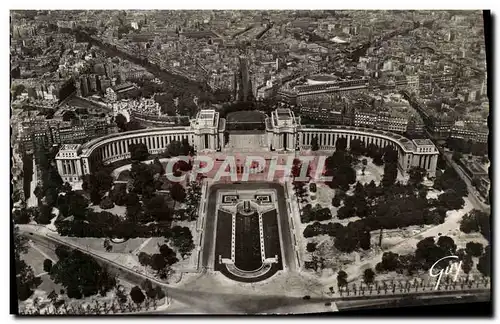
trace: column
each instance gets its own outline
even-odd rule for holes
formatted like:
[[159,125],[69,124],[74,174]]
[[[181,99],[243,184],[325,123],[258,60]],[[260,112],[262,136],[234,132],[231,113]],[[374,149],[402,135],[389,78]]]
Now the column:
[[61,161],[62,171],[62,175],[65,175],[66,173],[66,166],[65,162],[67,161],[63,160]]
[[77,159],[79,160],[75,160],[76,171],[76,175],[79,177],[83,175],[83,173],[81,159]]
[[58,159],[57,158],[56,163],[58,171],[58,172],[61,176],[63,173],[63,168],[62,161]]
[[438,157],[438,155],[433,155],[431,159],[430,167],[428,172],[430,177],[434,177],[435,175],[437,163]]

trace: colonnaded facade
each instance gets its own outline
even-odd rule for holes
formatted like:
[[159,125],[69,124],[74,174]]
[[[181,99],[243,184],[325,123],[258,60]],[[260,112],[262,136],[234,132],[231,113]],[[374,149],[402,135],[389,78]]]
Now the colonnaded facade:
[[[64,182],[68,182],[75,188],[81,188],[83,175],[90,174],[94,162],[99,161],[106,165],[121,160],[130,158],[129,145],[141,143],[146,145],[150,154],[158,154],[164,152],[170,142],[186,140],[194,146],[196,153],[209,153],[225,150],[225,142],[226,121],[214,110],[201,110],[188,126],[182,127],[160,127],[112,134],[97,138],[82,145],[78,144],[71,144],[63,145],[56,156],[58,171]],[[313,137],[317,137],[320,150],[333,151],[338,138],[346,137],[348,149],[352,139],[359,139],[367,145],[373,143],[383,148],[388,145],[395,147],[398,153],[398,166],[403,173],[407,172],[411,167],[419,166],[427,170],[428,176],[434,177],[439,153],[437,149],[429,139],[419,139],[411,140],[395,133],[367,128],[335,125],[328,128],[314,128],[301,125],[300,117],[296,117],[290,109],[276,109],[265,121],[266,150],[284,153],[310,149]]]

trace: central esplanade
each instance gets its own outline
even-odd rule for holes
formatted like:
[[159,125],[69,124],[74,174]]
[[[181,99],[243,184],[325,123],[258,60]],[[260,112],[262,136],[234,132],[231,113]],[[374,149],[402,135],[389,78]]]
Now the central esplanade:
[[[90,141],[82,145],[78,144],[67,144],[62,146],[56,157],[58,171],[64,182],[68,182],[75,188],[81,187],[82,182],[81,177],[91,172],[92,163],[99,161],[108,164],[121,160],[130,158],[129,145],[141,143],[146,145],[150,154],[156,154],[164,152],[170,142],[186,140],[194,146],[196,153],[207,153],[221,151],[225,149],[224,133],[226,129],[226,121],[214,110],[201,110],[188,126],[182,127],[161,127],[111,134]],[[335,143],[338,138],[346,137],[348,149],[352,139],[359,139],[367,145],[373,143],[383,148],[388,145],[394,146],[398,153],[398,166],[403,173],[407,172],[411,167],[419,166],[427,170],[429,176],[434,178],[439,151],[429,139],[419,139],[411,140],[395,133],[367,128],[334,125],[321,128],[309,127],[300,124],[300,117],[296,117],[290,109],[277,109],[265,120],[266,134],[266,151],[291,152],[310,149],[313,137],[317,137],[320,150],[331,151],[335,149]]]

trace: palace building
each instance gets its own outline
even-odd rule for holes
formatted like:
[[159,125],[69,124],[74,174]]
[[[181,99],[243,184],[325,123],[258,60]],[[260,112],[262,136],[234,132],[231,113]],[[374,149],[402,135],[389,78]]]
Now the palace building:
[[[201,110],[196,117],[190,121],[190,125],[185,127],[161,127],[111,134],[97,138],[83,144],[67,144],[62,146],[56,157],[58,171],[64,182],[68,182],[75,188],[81,188],[83,175],[90,174],[93,165],[98,161],[106,165],[118,161],[130,158],[129,145],[141,143],[146,145],[150,154],[158,154],[164,152],[170,142],[186,140],[194,147],[196,152],[208,154],[223,151],[227,153],[232,151],[236,153],[240,152],[238,146],[228,146],[224,136],[231,136],[231,130],[226,130],[226,120],[219,117],[219,113],[214,110]],[[319,128],[301,125],[300,117],[296,117],[291,109],[276,109],[269,117],[265,118],[265,130],[255,130],[259,135],[252,135],[250,130],[246,137],[257,136],[263,139],[263,146],[257,146],[255,150],[263,150],[269,152],[294,153],[310,149],[313,137],[317,137],[319,150],[326,151],[334,151],[337,139],[346,137],[348,149],[352,139],[359,139],[367,145],[373,143],[382,148],[391,144],[398,152],[398,166],[404,174],[412,167],[419,166],[426,169],[430,177],[434,177],[439,152],[430,139],[421,139],[411,140],[392,132],[353,126],[326,126]]]

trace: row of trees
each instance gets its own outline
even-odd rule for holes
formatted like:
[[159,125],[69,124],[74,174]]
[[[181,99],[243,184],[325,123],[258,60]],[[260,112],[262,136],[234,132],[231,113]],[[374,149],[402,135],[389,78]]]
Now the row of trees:
[[370,249],[371,245],[370,238],[371,240],[370,233],[368,228],[359,223],[350,222],[346,227],[339,223],[332,223],[322,224],[319,222],[315,222],[307,226],[304,230],[303,235],[307,238],[319,235],[323,235],[325,234],[335,238],[334,246],[340,251],[347,253],[353,252],[359,248],[366,250]]
[[312,221],[320,221],[327,220],[332,218],[331,210],[327,207],[322,208],[319,204],[316,204],[313,208],[311,204],[306,204],[301,211],[300,217],[302,223],[308,223]]
[[[435,264],[434,268],[443,269],[447,267],[451,262],[455,262],[458,260],[450,259],[441,260],[442,258],[452,255],[456,255],[462,263],[461,270],[468,275],[472,269],[474,263],[472,257],[480,257],[476,268],[485,276],[490,276],[490,248],[489,244],[484,250],[484,254],[482,244],[474,242],[467,243],[466,248],[457,250],[457,247],[453,239],[447,236],[440,236],[436,242],[434,237],[428,237],[423,239],[417,243],[417,248],[413,254],[400,255],[392,252],[385,252],[382,257],[382,261],[376,265],[376,272],[384,272],[395,271],[402,274],[411,275],[419,271],[428,271]],[[440,259],[439,264],[436,264]]]
[[454,152],[458,152],[464,154],[472,154],[478,156],[488,155],[488,143],[483,143],[467,140],[457,138],[453,138],[449,137],[446,141],[446,146]]

